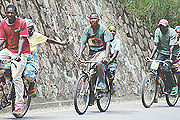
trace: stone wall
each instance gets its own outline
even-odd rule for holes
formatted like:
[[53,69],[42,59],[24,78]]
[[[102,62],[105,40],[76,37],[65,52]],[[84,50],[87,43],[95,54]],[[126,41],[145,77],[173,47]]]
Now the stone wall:
[[22,19],[26,17],[31,18],[37,27],[35,30],[51,38],[63,41],[67,41],[71,44],[65,47],[58,45],[46,43],[39,45],[38,51],[40,59],[40,67],[41,67],[39,75],[37,79],[38,93],[37,99],[42,100],[72,100],[73,98],[74,87],[78,76],[78,71],[75,60],[77,56],[79,49],[79,40],[84,29],[89,23],[89,15],[93,12],[97,12],[100,16],[101,20],[99,22],[107,26],[111,23],[115,24],[118,28],[118,34],[115,36],[121,40],[121,50],[118,56],[118,67],[117,74],[115,82],[117,87],[117,92],[116,97],[122,96],[135,95],[140,95],[141,83],[145,75],[144,64],[144,58],[148,56],[153,46],[152,45],[153,37],[151,33],[149,33],[145,25],[142,24],[128,9],[124,7],[119,0],[1,0],[1,20],[3,17],[4,11],[4,7],[11,3],[15,4],[17,6],[19,15]]

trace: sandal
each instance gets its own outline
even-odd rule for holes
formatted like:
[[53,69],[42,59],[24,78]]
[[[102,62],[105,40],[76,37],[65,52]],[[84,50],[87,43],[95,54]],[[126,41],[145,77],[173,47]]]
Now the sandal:
[[178,92],[178,86],[176,84],[176,87],[173,87],[171,92],[170,95],[176,95]]
[[15,108],[15,110],[11,113],[16,114],[21,114],[22,113],[24,109],[24,105],[16,105]]
[[28,94],[27,92],[28,96],[36,96],[36,92],[38,88],[36,87],[34,87],[34,90],[28,90]]

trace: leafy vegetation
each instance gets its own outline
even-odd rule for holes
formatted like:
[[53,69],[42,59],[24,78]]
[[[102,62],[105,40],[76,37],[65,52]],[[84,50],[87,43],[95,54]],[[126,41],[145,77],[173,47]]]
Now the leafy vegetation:
[[154,31],[156,28],[159,21],[159,20],[163,18],[168,20],[171,27],[176,27],[174,26],[180,25],[180,0],[122,0],[122,3],[127,7],[131,9],[132,11],[136,16],[139,19],[143,22],[147,24],[147,26],[151,32],[155,32]]

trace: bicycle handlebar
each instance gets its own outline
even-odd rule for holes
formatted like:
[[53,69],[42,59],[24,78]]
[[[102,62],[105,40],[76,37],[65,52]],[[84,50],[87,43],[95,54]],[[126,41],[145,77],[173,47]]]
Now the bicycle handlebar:
[[80,63],[99,63],[103,66],[105,71],[106,71],[106,65],[103,63],[99,61],[87,61],[79,60],[78,67]]
[[163,60],[157,60],[149,59],[145,61],[150,62],[156,61],[154,62],[160,62],[164,63],[165,62],[169,62],[173,60],[167,60],[161,61]]
[[80,63],[96,63],[100,61],[88,61],[80,60]]

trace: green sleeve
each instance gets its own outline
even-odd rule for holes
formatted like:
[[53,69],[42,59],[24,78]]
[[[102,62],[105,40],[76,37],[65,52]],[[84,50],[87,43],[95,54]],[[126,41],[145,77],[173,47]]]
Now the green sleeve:
[[84,30],[80,40],[80,43],[85,44],[86,44],[88,37],[88,28],[90,27],[86,27]]
[[108,29],[107,28],[104,32],[104,38],[105,42],[107,42],[113,39],[113,37],[111,33],[110,33]]
[[169,45],[178,45],[177,39],[177,35],[175,31],[172,31],[170,38],[170,42]]
[[155,30],[154,42],[159,43],[159,28]]

